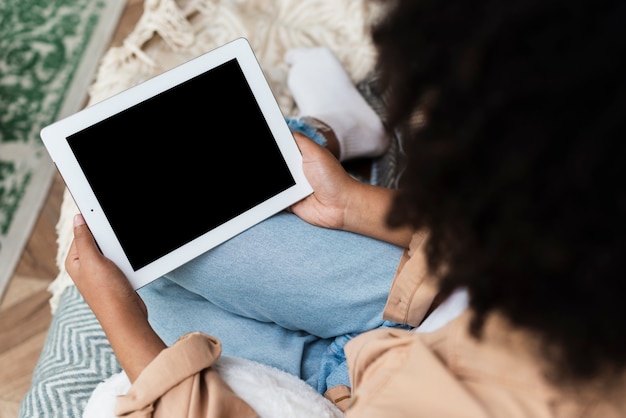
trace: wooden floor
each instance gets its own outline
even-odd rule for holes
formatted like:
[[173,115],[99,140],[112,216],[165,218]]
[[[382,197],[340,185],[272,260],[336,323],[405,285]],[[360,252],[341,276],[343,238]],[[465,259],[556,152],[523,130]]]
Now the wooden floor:
[[[20,403],[30,385],[32,373],[40,354],[51,319],[48,301],[51,295],[46,289],[58,272],[55,259],[57,250],[55,226],[59,217],[64,185],[58,174],[54,181],[36,224],[7,289],[0,303],[0,418],[15,418],[18,414]],[[111,44],[118,46],[134,27],[143,10],[143,0],[127,0],[127,4]]]

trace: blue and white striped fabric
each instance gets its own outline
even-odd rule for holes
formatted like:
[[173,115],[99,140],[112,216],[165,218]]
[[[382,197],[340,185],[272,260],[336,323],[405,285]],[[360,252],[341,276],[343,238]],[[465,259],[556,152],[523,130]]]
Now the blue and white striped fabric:
[[45,418],[49,417],[80,418],[91,393],[97,384],[121,370],[102,328],[75,286],[70,286],[63,293],[51,324],[48,336],[33,376],[31,388],[22,401],[19,418]]

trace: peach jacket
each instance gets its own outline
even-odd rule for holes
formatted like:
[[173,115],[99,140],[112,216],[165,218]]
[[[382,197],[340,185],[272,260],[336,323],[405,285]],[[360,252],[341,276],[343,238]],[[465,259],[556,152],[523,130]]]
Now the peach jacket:
[[[566,391],[553,387],[544,379],[536,346],[530,336],[514,329],[501,317],[493,315],[487,319],[482,339],[476,340],[467,331],[472,312],[466,312],[458,318],[437,331],[425,334],[395,329],[379,329],[362,334],[349,342],[345,348],[349,366],[352,396],[346,403],[345,418],[394,417],[478,417],[534,417],[596,417],[609,418],[626,416],[626,405],[622,396],[594,396],[588,391]],[[118,399],[116,413],[123,416],[243,417],[256,416],[253,410],[233,393],[210,366],[219,356],[221,349],[220,341],[209,336],[195,333],[184,337],[157,357],[136,380],[128,394]],[[392,286],[385,311],[385,319],[417,326],[425,316],[437,292],[437,281],[427,273],[423,250],[426,238],[425,234],[416,234],[400,265]]]

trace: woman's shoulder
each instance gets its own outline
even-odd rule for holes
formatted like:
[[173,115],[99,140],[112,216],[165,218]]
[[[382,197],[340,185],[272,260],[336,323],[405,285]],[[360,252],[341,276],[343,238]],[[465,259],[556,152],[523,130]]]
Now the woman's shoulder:
[[500,416],[515,417],[567,417],[571,416],[590,417],[620,417],[619,411],[605,399],[594,397],[581,397],[550,384],[545,376],[542,359],[538,353],[535,339],[529,334],[512,328],[508,321],[496,315],[488,319],[483,335],[479,340],[469,333],[471,311],[465,311],[462,315],[438,330],[426,334],[392,329],[379,329],[356,338],[345,347],[353,379],[353,404],[347,416],[370,416],[366,411],[379,410],[394,411],[394,416],[453,416],[476,417]]

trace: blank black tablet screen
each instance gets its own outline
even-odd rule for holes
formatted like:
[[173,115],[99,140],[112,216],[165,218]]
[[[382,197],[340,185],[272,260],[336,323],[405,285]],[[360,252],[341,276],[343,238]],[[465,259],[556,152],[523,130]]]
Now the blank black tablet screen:
[[136,270],[237,216],[259,203],[291,187],[295,183],[237,61],[234,59],[68,137],[68,142],[87,178],[132,266]]

